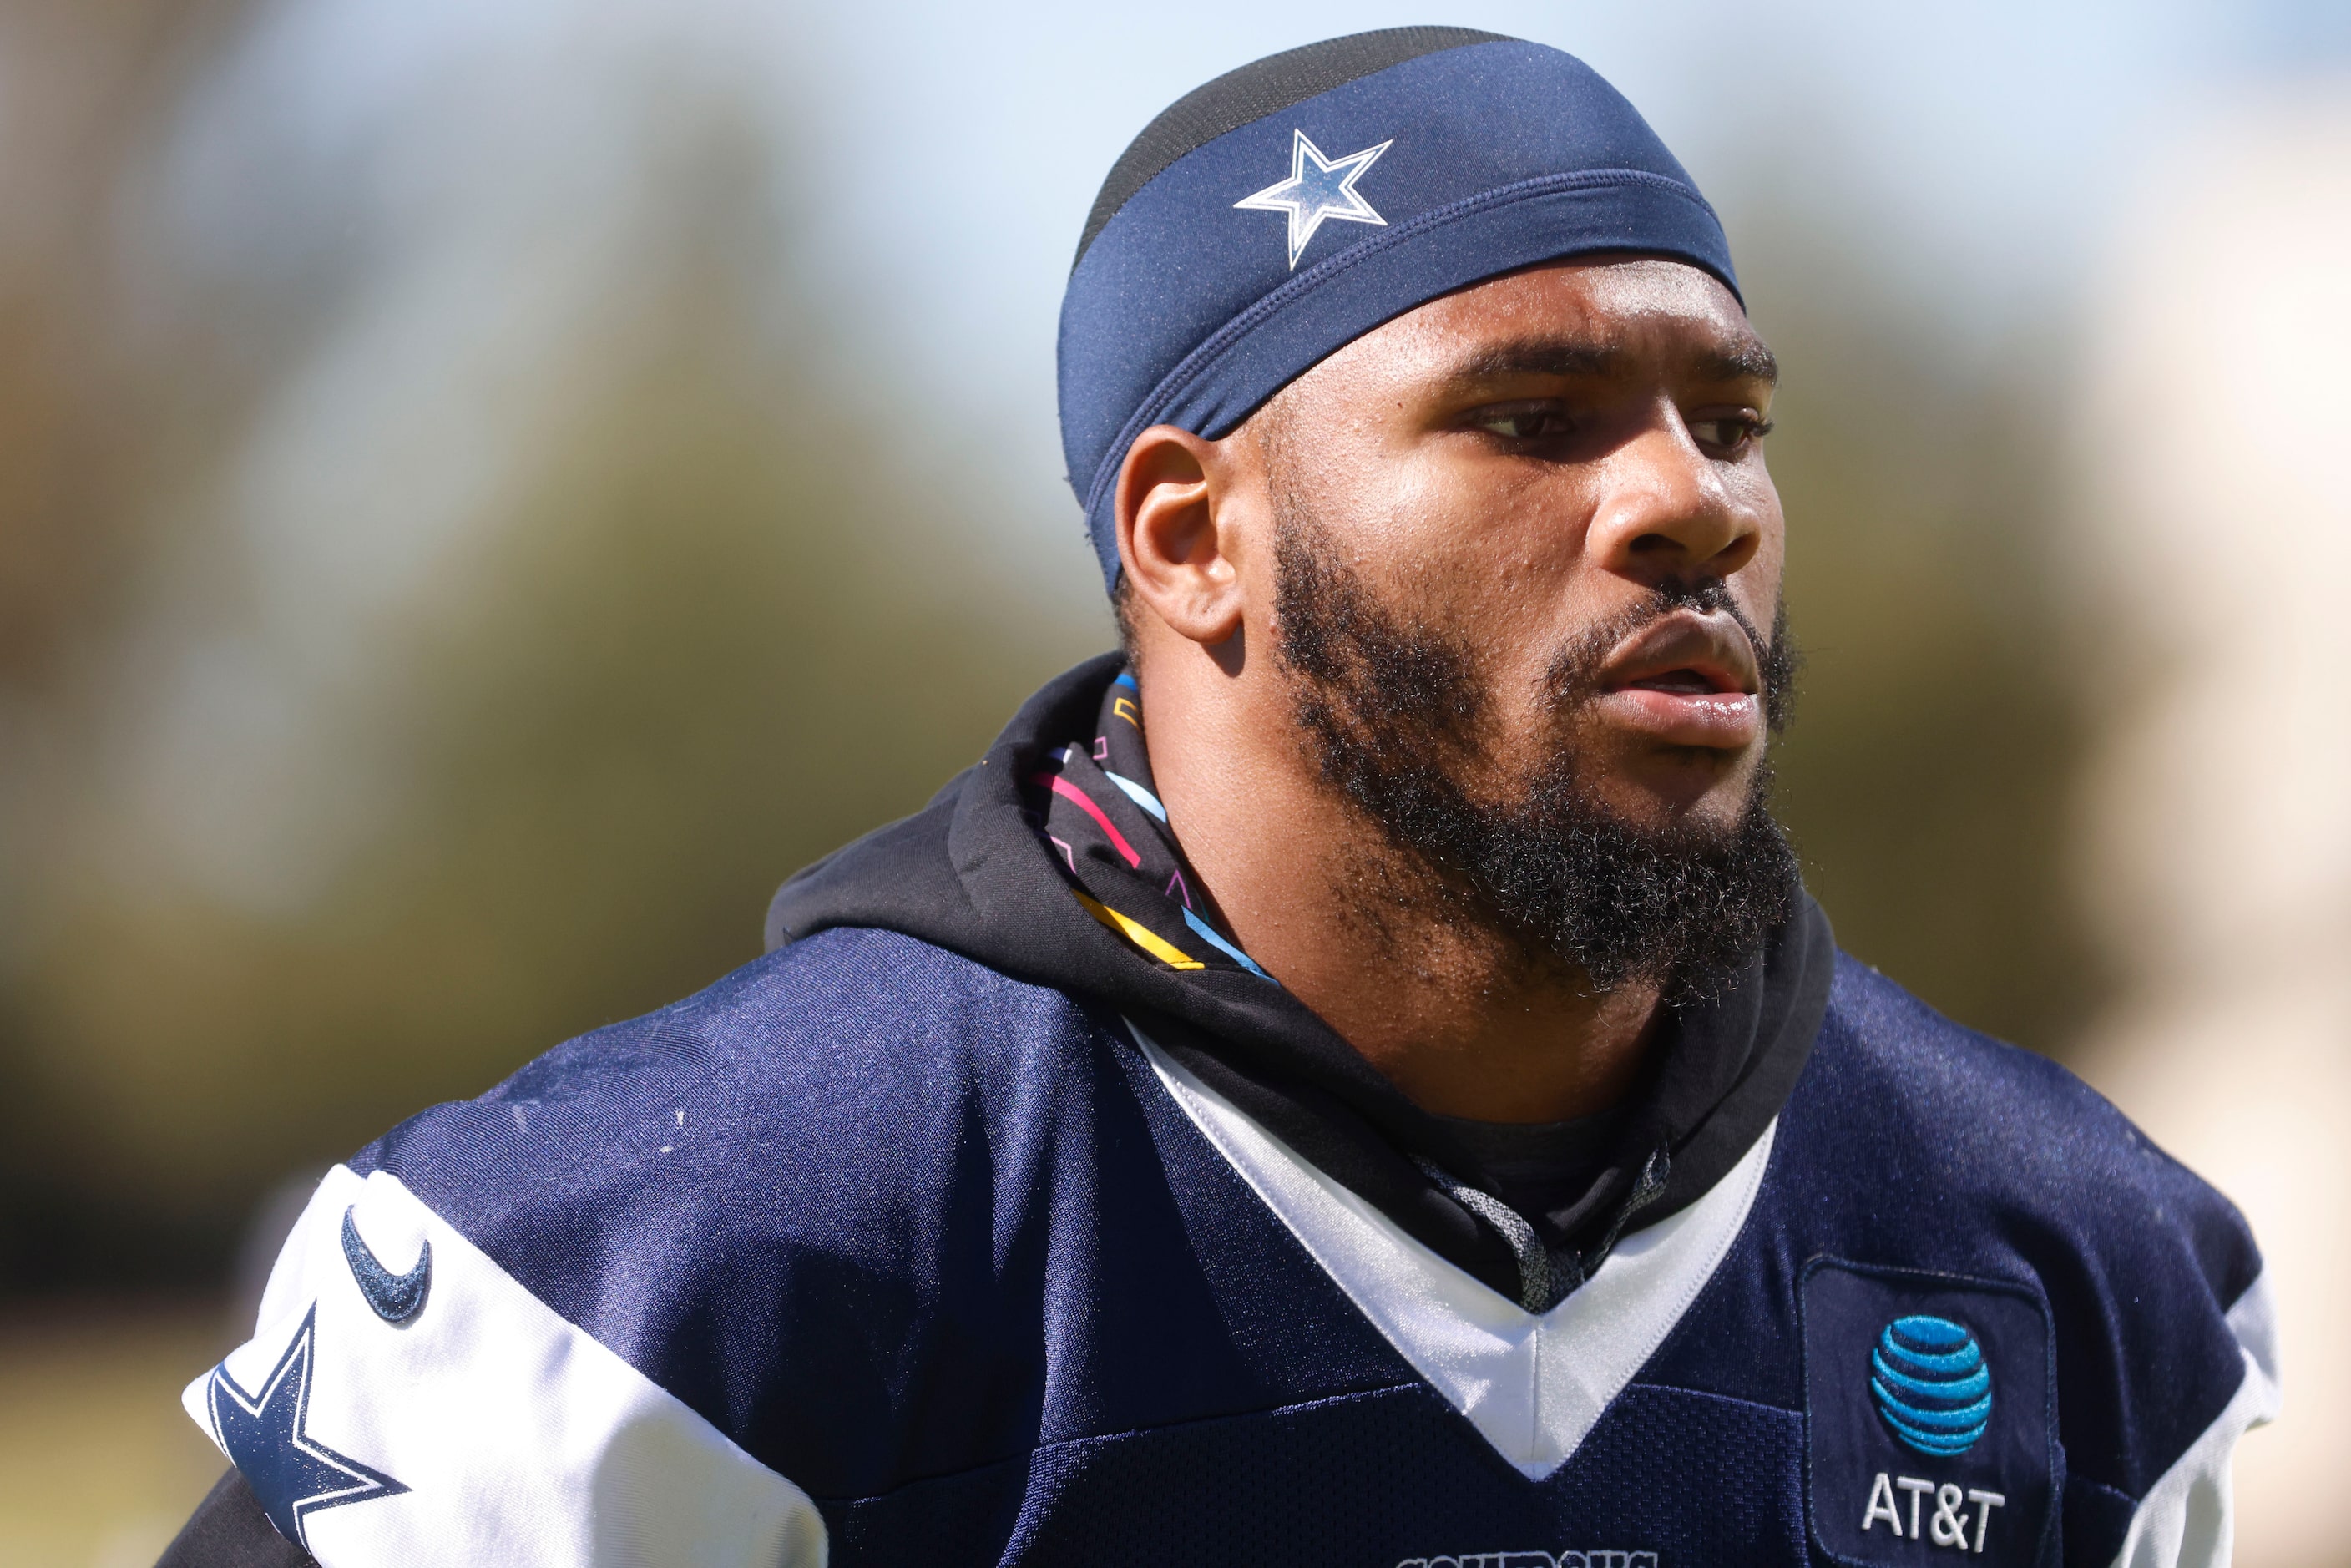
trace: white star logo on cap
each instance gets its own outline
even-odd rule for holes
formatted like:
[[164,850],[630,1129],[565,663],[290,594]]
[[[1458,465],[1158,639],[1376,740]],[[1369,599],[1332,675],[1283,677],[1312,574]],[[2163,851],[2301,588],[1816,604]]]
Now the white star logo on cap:
[[1293,163],[1290,177],[1234,204],[1236,209],[1287,213],[1289,264],[1293,271],[1305,247],[1326,218],[1385,226],[1385,221],[1354,188],[1355,183],[1393,143],[1392,140],[1336,160],[1329,159],[1301,131],[1294,130]]

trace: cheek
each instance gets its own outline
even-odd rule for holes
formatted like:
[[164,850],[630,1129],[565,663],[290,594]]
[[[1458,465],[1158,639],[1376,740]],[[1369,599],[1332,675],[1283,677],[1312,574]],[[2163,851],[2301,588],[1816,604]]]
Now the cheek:
[[1549,476],[1513,466],[1473,465],[1423,472],[1399,494],[1393,516],[1395,559],[1412,563],[1406,585],[1425,597],[1423,613],[1446,612],[1478,642],[1511,643],[1539,637],[1574,594],[1574,584],[1583,567],[1587,498],[1555,473]]
[[1777,605],[1784,578],[1786,557],[1786,535],[1784,520],[1776,492],[1767,476],[1758,474],[1742,500],[1757,521],[1759,533],[1756,551],[1751,560],[1736,574],[1732,580],[1744,607],[1768,623],[1769,616]]

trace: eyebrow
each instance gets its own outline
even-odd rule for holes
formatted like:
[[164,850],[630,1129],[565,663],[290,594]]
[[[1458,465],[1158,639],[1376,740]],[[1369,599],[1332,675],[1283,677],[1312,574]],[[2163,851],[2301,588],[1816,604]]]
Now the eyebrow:
[[1447,380],[1462,386],[1516,376],[1542,375],[1563,377],[1604,375],[1621,367],[1627,357],[1621,349],[1569,340],[1531,339],[1491,346],[1465,358],[1453,368]]
[[[1567,377],[1605,376],[1622,369],[1630,356],[1622,348],[1572,340],[1531,339],[1491,346],[1462,360],[1446,378],[1458,387],[1472,387],[1492,381],[1528,375]],[[1705,348],[1696,356],[1690,368],[1704,381],[1759,380],[1776,386],[1780,373],[1775,356],[1764,343],[1751,336]]]
[[1746,379],[1760,380],[1776,386],[1780,374],[1776,358],[1769,347],[1759,340],[1749,336],[1728,347],[1710,348],[1698,357],[1695,368],[1705,379],[1724,381]]

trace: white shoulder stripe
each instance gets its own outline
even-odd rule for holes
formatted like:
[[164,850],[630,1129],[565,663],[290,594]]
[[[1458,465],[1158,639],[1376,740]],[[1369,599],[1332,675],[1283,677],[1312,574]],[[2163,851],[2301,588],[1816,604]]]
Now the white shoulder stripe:
[[[641,1564],[820,1568],[829,1549],[822,1519],[799,1487],[754,1460],[697,1414],[537,1299],[388,1173],[361,1177],[340,1166],[321,1184],[282,1252],[266,1292],[256,1336],[186,1389],[183,1404],[264,1497],[291,1511],[312,1555],[326,1568],[494,1563],[517,1568],[621,1568]],[[342,1240],[347,1212],[368,1257],[423,1291],[420,1307],[377,1277],[372,1308],[360,1277],[367,1263]]]
[[1430,1249],[1367,1202],[1308,1163],[1166,1054],[1130,1021],[1129,1026],[1163,1084],[1188,1117],[1396,1350],[1520,1472],[1538,1480],[1552,1474],[1573,1454],[1608,1406],[1655,1352],[1717,1270],[1748,1217],[1767,1167],[1777,1121],[1719,1183],[1695,1205],[1623,1240],[1590,1281],[1546,1314],[1531,1314]]
[[2244,1364],[2243,1381],[2220,1416],[2149,1489],[2135,1513],[2115,1568],[2224,1568],[2231,1560],[2233,1534],[2232,1458],[2237,1443],[2248,1429],[2276,1418],[2281,1404],[2273,1298],[2264,1271],[2229,1311],[2226,1319],[2238,1342]]

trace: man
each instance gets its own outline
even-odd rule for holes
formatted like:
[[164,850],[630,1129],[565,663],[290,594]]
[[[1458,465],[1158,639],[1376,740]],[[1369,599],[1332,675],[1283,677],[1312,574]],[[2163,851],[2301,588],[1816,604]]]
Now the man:
[[1178,101],[1119,161],[1087,224],[1062,316],[1067,452],[1126,644],[1050,684],[931,806],[792,878],[770,911],[770,955],[675,1007],[564,1045],[478,1102],[428,1110],[330,1175],[287,1245],[251,1342],[188,1388],[186,1406],[235,1463],[167,1562],[369,1563],[1260,1563],[1610,1568],[1706,1563],[2216,1563],[2228,1555],[2228,1457],[2276,1387],[2259,1258],[2235,1211],[2055,1066],[1965,1032],[1836,951],[1763,801],[1792,664],[1778,614],[1784,525],[1762,455],[1774,381],[1713,214],[1631,107],[1573,57],[1489,34],[1417,27],[1340,39],[1259,61]]

